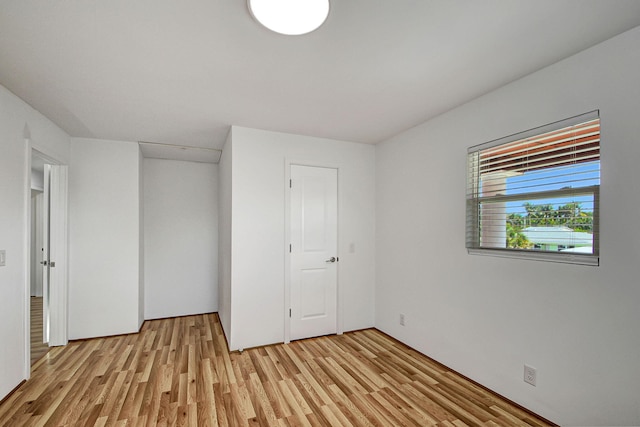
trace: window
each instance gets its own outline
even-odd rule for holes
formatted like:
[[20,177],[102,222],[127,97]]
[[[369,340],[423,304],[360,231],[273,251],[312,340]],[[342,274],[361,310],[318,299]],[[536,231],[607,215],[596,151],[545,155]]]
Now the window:
[[589,113],[473,147],[468,150],[467,209],[466,243],[469,253],[534,259],[592,265],[599,265],[600,126],[599,111]]

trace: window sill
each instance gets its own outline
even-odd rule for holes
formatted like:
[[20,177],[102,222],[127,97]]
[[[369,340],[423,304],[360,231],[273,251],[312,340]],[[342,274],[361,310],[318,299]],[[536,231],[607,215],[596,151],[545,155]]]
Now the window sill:
[[511,258],[561,263],[584,265],[591,266],[599,266],[599,256],[591,255],[566,254],[551,252],[527,251],[522,250],[502,249],[472,248],[467,248],[468,254],[473,255],[492,256],[496,257]]

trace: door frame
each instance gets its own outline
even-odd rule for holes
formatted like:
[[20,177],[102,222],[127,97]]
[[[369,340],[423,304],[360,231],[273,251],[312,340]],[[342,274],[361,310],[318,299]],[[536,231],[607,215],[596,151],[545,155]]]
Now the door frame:
[[[31,180],[32,155],[34,154],[50,163],[54,165],[63,165],[65,164],[47,153],[47,151],[33,144],[29,135],[25,135],[25,160],[24,183],[24,210],[25,214],[24,221],[24,262],[23,271],[25,271],[25,279],[23,288],[24,292],[24,311],[25,315],[23,322],[25,334],[24,369],[23,375],[25,379],[29,380],[31,373],[31,314],[30,299],[31,277]],[[65,235],[64,242],[64,259],[61,263],[65,268],[65,277],[63,284],[62,294],[64,298],[58,302],[57,306],[60,314],[60,321],[58,324],[62,329],[65,344],[68,337],[68,303],[67,299],[68,291],[68,276],[67,272],[68,256],[68,248],[67,229],[64,230]],[[68,208],[65,208],[63,214],[66,222],[68,225]],[[65,197],[68,197],[68,186],[67,188]]]
[[[291,170],[291,166],[302,166],[335,169],[337,174],[337,255],[338,259],[340,255],[340,229],[341,225],[340,218],[341,195],[340,188],[340,165],[328,162],[321,162],[313,160],[296,158],[285,158],[284,167],[285,171],[283,184],[285,196],[284,217],[285,228],[283,249],[284,255],[284,308],[283,312],[284,332],[284,343],[287,344],[291,341],[290,337],[291,323],[290,313],[291,303],[291,254],[289,251],[289,246],[291,242],[291,194],[290,190]],[[342,290],[340,283],[340,264],[338,261],[336,276],[336,335],[342,335],[344,331],[343,324]]]

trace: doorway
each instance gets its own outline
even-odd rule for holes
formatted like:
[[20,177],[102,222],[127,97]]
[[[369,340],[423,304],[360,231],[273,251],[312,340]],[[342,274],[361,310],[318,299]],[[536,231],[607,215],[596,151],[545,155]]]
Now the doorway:
[[38,160],[32,161],[31,200],[31,236],[30,259],[31,268],[30,281],[30,332],[31,366],[49,351],[49,347],[44,336],[44,323],[43,306],[44,302],[43,293],[43,271],[42,267],[43,257],[43,224],[44,220],[43,213],[43,206],[44,194],[43,196],[44,170]]
[[338,170],[334,168],[296,165],[292,164],[290,168],[290,208],[289,217],[290,239],[290,326],[290,339],[294,340],[337,333],[338,296],[337,289],[337,267],[339,259],[337,252],[338,222],[338,205],[337,188]]
[[61,165],[54,159],[35,149],[31,149],[30,174],[29,186],[32,197],[29,213],[31,223],[29,245],[30,256],[29,269],[29,312],[29,334],[28,338],[31,365],[45,354],[50,346],[66,345],[67,339],[67,166]]

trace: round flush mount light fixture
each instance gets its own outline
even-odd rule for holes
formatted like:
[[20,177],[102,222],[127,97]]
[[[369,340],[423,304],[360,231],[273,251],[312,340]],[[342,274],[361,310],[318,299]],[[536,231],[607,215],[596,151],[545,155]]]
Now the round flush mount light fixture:
[[286,35],[302,35],[313,31],[320,27],[328,17],[329,9],[329,0],[247,0],[249,9],[254,18],[261,24],[272,31]]

